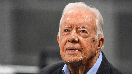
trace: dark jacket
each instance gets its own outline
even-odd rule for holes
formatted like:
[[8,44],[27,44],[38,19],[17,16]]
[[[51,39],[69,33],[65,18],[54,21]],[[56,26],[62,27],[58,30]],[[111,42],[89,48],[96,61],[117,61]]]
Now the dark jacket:
[[[96,74],[122,74],[119,70],[114,67],[113,66],[113,65],[109,63],[104,54],[102,53],[103,56],[102,61],[98,70]],[[49,66],[46,67],[41,70],[40,74],[63,74],[62,71],[63,65],[64,67],[64,62],[62,61],[53,65]]]

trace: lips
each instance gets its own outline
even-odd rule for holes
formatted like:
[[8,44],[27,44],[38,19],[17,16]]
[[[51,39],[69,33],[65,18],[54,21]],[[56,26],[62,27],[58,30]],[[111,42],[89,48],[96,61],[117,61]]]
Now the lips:
[[75,47],[69,47],[65,50],[72,51],[79,51],[79,49]]

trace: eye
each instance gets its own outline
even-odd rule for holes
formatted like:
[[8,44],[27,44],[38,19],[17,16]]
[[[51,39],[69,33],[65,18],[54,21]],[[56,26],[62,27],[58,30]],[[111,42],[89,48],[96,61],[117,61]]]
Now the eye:
[[67,29],[65,29],[64,32],[69,32],[69,30]]
[[87,33],[86,30],[81,30],[82,33]]

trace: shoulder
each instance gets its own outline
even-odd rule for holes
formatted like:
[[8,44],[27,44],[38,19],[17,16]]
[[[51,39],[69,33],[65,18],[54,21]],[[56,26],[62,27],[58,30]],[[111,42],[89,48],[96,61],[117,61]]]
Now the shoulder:
[[40,74],[55,74],[55,73],[59,74],[61,71],[64,65],[64,63],[65,62],[61,61],[55,64],[44,67],[40,72]]
[[122,73],[110,63],[108,61],[105,56],[103,52],[102,51],[103,56],[102,61],[99,68],[97,72],[97,74],[124,74]]

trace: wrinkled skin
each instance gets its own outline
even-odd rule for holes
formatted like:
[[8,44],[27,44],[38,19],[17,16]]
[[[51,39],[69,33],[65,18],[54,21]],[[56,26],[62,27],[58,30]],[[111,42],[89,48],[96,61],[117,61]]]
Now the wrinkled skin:
[[[81,62],[81,64],[78,64],[79,66],[83,64],[89,64],[89,61],[92,59],[91,63],[92,62],[94,64],[96,62],[97,58],[95,59],[92,58],[98,57],[97,55],[96,57],[97,53],[99,56],[99,51],[100,51],[102,44],[103,46],[104,38],[99,38],[99,40],[95,39],[97,32],[96,34],[97,29],[96,24],[96,15],[88,9],[80,8],[74,8],[72,9],[71,9],[66,13],[62,19],[61,25],[60,28],[60,35],[57,35],[57,39],[59,44],[60,50],[60,54],[63,60],[67,65],[72,65],[70,64]],[[73,67],[68,66],[71,68]]]

